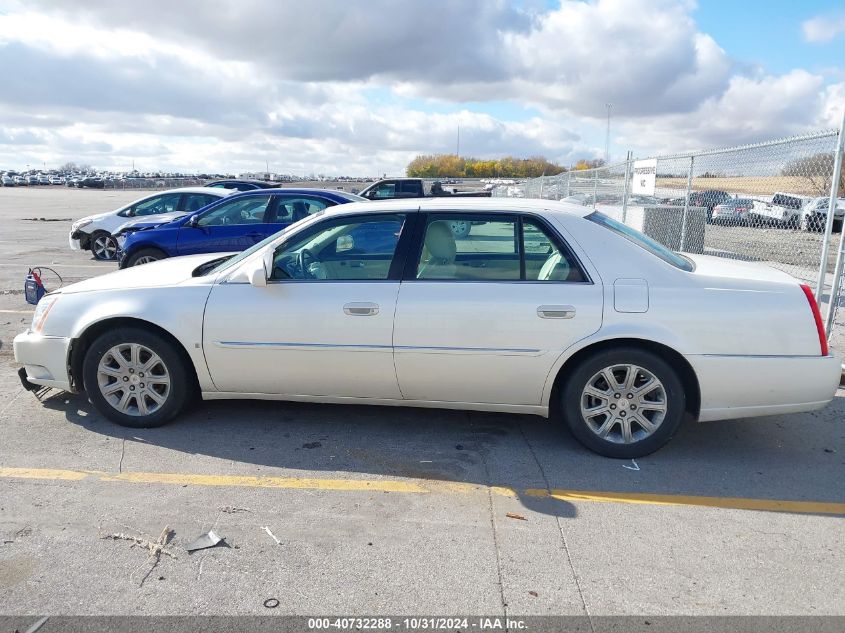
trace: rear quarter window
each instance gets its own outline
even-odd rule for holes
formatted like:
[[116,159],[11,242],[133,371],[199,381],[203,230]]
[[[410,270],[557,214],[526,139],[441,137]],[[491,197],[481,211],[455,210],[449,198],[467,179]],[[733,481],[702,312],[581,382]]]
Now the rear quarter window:
[[692,262],[679,254],[671,250],[662,244],[640,232],[599,212],[595,212],[586,216],[585,219],[601,226],[617,234],[676,268],[691,273],[695,268]]

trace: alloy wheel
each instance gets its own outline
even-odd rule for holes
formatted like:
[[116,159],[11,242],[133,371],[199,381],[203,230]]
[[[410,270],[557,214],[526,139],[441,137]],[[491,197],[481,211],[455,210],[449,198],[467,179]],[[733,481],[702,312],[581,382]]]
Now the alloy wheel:
[[92,251],[97,259],[106,260],[110,260],[116,257],[118,247],[116,241],[111,236],[105,235],[101,235],[94,239],[92,246]]
[[108,404],[121,413],[132,416],[146,416],[156,412],[166,403],[171,391],[170,373],[162,358],[151,349],[138,343],[126,343],[113,346],[102,356],[97,368],[97,381],[100,392]]
[[630,444],[641,441],[654,433],[666,417],[668,402],[665,386],[654,374],[642,367],[632,364],[621,364],[607,367],[594,374],[587,382],[582,391],[580,402],[581,415],[588,428],[601,439],[620,444]]

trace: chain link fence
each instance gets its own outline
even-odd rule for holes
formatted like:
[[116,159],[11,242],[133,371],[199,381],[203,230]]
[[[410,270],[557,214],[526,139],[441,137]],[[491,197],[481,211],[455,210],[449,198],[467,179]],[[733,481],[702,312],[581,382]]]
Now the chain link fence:
[[845,356],[845,312],[841,287],[836,299],[831,300],[834,268],[840,247],[845,213],[845,175],[841,178],[832,222],[828,222],[829,199],[837,168],[842,169],[836,160],[839,132],[835,130],[738,147],[633,160],[589,170],[578,170],[494,188],[493,195],[561,200],[589,206],[636,228],[673,249],[745,261],[761,262],[786,272],[817,290],[822,302],[822,315],[831,305],[831,344]]

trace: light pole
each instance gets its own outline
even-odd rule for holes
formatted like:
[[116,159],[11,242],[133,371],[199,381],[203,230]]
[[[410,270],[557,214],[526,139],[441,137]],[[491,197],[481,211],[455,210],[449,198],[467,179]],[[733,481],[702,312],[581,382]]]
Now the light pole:
[[610,134],[610,123],[612,104],[610,103],[606,103],[607,113],[606,141],[605,150],[605,164],[609,164],[609,156]]

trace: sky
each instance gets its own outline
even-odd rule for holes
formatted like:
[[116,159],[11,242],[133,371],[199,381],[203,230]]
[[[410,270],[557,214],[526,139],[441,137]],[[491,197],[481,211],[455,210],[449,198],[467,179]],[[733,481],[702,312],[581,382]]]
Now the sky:
[[242,173],[256,170],[303,175],[399,175],[416,154],[455,153],[460,135],[460,154],[479,158],[543,156],[564,165],[605,155],[607,104],[611,104],[610,157],[613,163],[632,151],[636,157],[742,144],[838,127],[845,104],[845,4],[840,0],[589,0],[227,0],[81,0],[71,3],[42,0],[0,0],[0,169],[54,168],[70,160],[108,170]]

